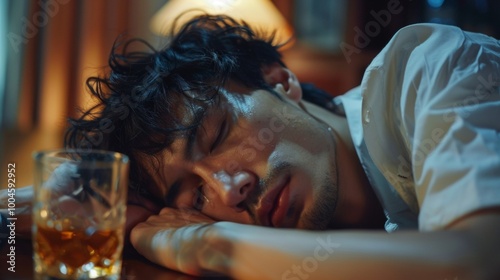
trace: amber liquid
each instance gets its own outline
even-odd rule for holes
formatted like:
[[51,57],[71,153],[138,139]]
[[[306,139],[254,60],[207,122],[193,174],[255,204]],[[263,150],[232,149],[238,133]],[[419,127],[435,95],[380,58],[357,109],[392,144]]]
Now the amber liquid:
[[121,253],[121,236],[119,231],[115,230],[98,230],[89,233],[82,230],[58,230],[45,226],[38,225],[35,240],[36,244],[35,249],[35,255],[41,270],[46,274],[53,276],[64,275],[70,276],[74,274],[85,272],[93,270],[92,274],[98,274],[105,275],[113,272],[116,268],[116,262]]

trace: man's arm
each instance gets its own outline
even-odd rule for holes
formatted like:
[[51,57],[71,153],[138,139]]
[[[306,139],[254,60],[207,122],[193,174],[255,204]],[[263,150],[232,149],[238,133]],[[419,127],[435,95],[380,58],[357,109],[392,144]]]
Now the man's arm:
[[205,225],[195,224],[188,226],[177,227],[172,219],[181,217],[170,212],[163,212],[134,228],[131,237],[132,243],[139,252],[154,262],[170,268],[197,275],[212,272],[240,279],[363,279],[367,277],[371,279],[497,279],[500,275],[500,208],[481,211],[468,216],[454,224],[447,230],[431,232],[406,231],[389,234],[384,232],[364,231],[331,231],[323,232],[268,228],[224,222]]

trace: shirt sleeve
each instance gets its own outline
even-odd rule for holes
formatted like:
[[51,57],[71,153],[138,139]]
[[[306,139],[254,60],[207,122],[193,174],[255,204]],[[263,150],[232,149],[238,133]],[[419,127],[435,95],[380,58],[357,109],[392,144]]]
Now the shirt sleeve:
[[[366,94],[370,96],[370,91],[386,91],[396,128],[386,129],[391,133],[395,143],[394,148],[399,151],[393,155],[400,171],[408,170],[413,183],[415,199],[418,204],[420,231],[441,229],[465,215],[484,208],[500,206],[500,45],[498,40],[484,35],[466,32],[451,26],[428,24],[420,24],[404,28],[396,34],[385,50],[375,59],[369,70],[365,84]],[[366,106],[373,102],[374,96],[368,98]]]

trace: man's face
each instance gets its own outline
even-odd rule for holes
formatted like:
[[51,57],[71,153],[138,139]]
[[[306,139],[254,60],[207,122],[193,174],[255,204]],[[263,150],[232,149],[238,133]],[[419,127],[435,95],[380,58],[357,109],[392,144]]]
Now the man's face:
[[229,87],[227,92],[223,93],[219,102],[208,109],[207,114],[192,141],[185,138],[177,139],[161,156],[157,174],[153,176],[158,187],[152,192],[170,202],[168,206],[183,209],[197,209],[216,220],[230,221],[242,223],[276,227],[318,229],[326,228],[331,221],[337,201],[337,181],[334,137],[325,124],[312,117],[297,104],[287,99],[285,92],[281,90],[285,100],[281,100],[264,90],[243,90],[237,87]]

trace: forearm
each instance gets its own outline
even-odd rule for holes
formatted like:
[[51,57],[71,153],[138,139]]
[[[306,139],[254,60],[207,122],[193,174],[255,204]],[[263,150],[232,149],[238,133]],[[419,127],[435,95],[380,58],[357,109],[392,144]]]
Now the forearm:
[[481,265],[474,254],[474,244],[468,235],[460,231],[449,231],[425,233],[417,232],[405,232],[390,234],[383,232],[363,232],[349,231],[311,232],[292,230],[283,230],[226,223],[222,223],[216,226],[221,227],[222,236],[228,236],[231,241],[230,249],[226,249],[227,257],[219,271],[237,279],[385,279],[482,279],[473,274],[474,268]]
[[385,279],[499,279],[500,275],[500,209],[487,213],[481,213],[458,222],[446,230],[433,232],[404,231],[390,234],[380,231],[305,231],[290,229],[278,229],[224,222],[213,223],[198,214],[184,215],[181,211],[164,208],[159,215],[151,216],[147,221],[136,226],[132,231],[131,240],[137,251],[152,261],[169,268],[195,275],[204,275],[209,271],[239,279]]

